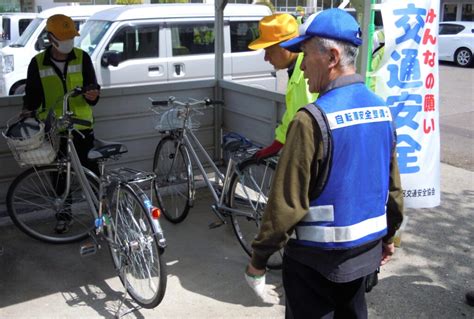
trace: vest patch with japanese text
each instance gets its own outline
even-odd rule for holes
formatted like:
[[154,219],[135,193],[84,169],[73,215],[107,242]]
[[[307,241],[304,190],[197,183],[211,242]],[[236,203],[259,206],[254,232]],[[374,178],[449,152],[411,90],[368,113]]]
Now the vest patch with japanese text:
[[328,120],[331,129],[336,129],[355,125],[372,123],[390,121],[392,120],[392,117],[389,108],[385,106],[377,106],[373,107],[368,107],[353,109],[330,113],[326,113]]

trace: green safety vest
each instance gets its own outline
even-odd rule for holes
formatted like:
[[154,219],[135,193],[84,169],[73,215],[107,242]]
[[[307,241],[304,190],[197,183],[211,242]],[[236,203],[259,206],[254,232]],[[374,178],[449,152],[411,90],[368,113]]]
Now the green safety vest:
[[296,61],[293,73],[288,82],[285,99],[286,103],[286,110],[283,115],[281,124],[275,129],[275,139],[284,145],[289,124],[293,119],[297,111],[308,104],[313,102],[318,98],[318,93],[309,93],[308,88],[307,81],[304,77],[303,71],[301,71],[300,66],[303,59],[303,53],[300,53]]
[[[377,37],[378,47],[374,49],[375,53],[372,53],[371,67],[371,71],[374,72],[378,71],[384,55],[385,48],[384,44],[385,40],[384,32],[383,30],[379,30],[374,33],[374,38]],[[369,88],[374,92],[376,91],[376,87],[377,81],[380,81],[379,77],[376,76],[372,74],[370,77],[369,82]]]
[[[45,119],[50,109],[53,108],[57,117],[62,116],[62,105],[64,94],[79,86],[83,86],[82,64],[83,58],[83,51],[74,47],[75,59],[67,62],[67,67],[65,83],[57,74],[52,65],[44,65],[45,51],[39,53],[36,57],[46,105],[42,105],[38,114],[39,119]],[[81,119],[93,122],[92,108],[86,101],[82,95],[69,98],[69,110],[73,112],[75,118]],[[91,127],[75,124],[74,127],[79,130],[84,129],[90,129]]]

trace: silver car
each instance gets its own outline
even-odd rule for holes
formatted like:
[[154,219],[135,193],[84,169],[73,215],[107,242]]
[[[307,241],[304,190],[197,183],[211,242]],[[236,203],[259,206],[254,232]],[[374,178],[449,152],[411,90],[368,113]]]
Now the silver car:
[[462,21],[448,21],[439,23],[439,60],[455,62],[458,66],[467,67],[473,64],[474,42],[474,22]]

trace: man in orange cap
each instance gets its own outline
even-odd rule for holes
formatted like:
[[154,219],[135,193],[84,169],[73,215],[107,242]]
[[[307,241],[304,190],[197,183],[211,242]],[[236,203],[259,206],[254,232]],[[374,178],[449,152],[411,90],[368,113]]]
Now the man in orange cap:
[[259,24],[259,29],[260,37],[248,45],[251,50],[265,49],[265,60],[272,64],[277,69],[287,69],[289,78],[286,93],[286,110],[282,118],[281,124],[276,128],[274,142],[269,146],[264,148],[256,153],[257,159],[263,159],[277,154],[281,149],[285,143],[288,126],[296,113],[300,108],[315,101],[317,94],[310,93],[305,79],[303,73],[300,68],[301,62],[303,58],[303,54],[293,53],[281,47],[280,43],[298,36],[298,25],[294,17],[289,14],[273,14],[262,19]]
[[[26,83],[24,101],[24,112],[35,113],[39,119],[44,120],[51,109],[55,111],[56,116],[60,116],[62,112],[62,101],[65,94],[76,87],[84,87],[84,94],[69,99],[69,109],[74,113],[74,117],[87,121],[91,125],[74,125],[78,132],[74,132],[74,144],[82,165],[98,173],[97,163],[90,162],[87,158],[87,153],[93,146],[94,136],[92,127],[93,123],[92,107],[98,102],[100,90],[90,56],[85,51],[74,47],[74,38],[79,35],[71,18],[61,14],[57,14],[48,18],[46,28],[48,32],[48,38],[51,45],[34,57],[29,64]],[[57,214],[58,221],[55,230],[59,233],[67,232],[73,217],[70,212]],[[67,146],[63,142],[60,147],[60,151],[64,153]]]

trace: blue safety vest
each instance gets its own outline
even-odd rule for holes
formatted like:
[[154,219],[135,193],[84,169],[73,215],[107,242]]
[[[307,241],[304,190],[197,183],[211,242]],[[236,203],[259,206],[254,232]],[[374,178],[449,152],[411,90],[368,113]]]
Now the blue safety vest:
[[391,114],[383,100],[373,93],[362,83],[355,83],[349,85],[333,89],[323,95],[315,102],[326,116],[332,141],[332,152],[330,172],[324,188],[318,197],[310,201],[310,211],[296,226],[296,242],[302,245],[319,247],[325,249],[345,249],[358,246],[379,239],[387,233],[386,209],[389,187],[390,162],[394,138]]

